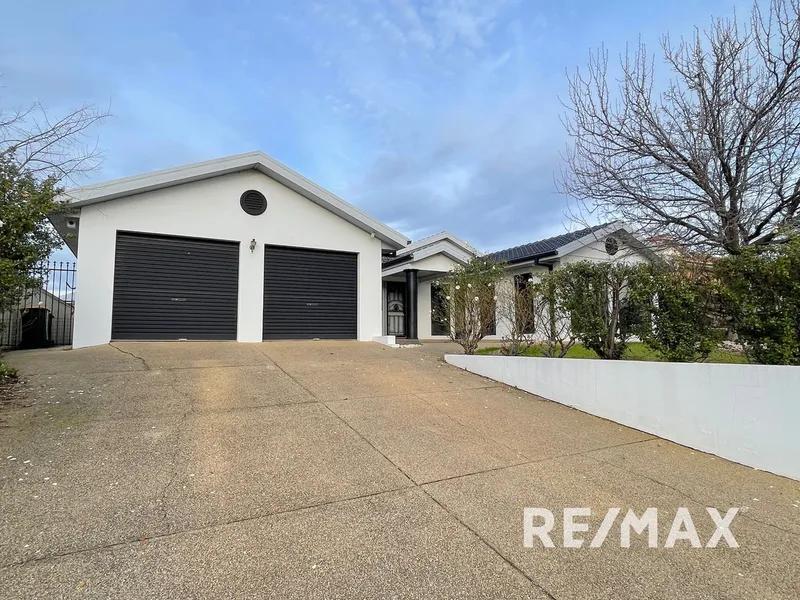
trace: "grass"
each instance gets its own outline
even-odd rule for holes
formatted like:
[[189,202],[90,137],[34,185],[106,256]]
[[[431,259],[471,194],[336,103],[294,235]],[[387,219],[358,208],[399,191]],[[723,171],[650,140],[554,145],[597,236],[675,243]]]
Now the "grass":
[[17,378],[17,370],[14,368],[7,365],[0,360],[0,384],[14,382]]
[[[661,361],[660,355],[641,342],[630,342],[623,356],[623,360]],[[744,364],[748,362],[744,354],[717,349],[712,352],[706,361],[712,363],[721,363]],[[568,352],[565,358],[599,359],[598,354],[580,344],[576,344]],[[538,345],[530,348],[523,354],[526,356],[544,356],[543,347]],[[478,349],[476,353],[482,355],[499,353],[500,347],[487,347]]]

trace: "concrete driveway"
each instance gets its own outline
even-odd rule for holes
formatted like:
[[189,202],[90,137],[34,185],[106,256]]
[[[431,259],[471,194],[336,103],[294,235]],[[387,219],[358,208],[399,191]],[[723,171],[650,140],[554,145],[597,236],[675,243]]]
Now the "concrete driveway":
[[[800,484],[681,447],[457,370],[441,361],[444,345],[401,350],[365,343],[317,342],[260,344],[128,343],[90,349],[17,352],[5,357],[24,377],[26,402],[3,413],[0,429],[0,598],[521,598],[592,599],[795,598],[800,596]],[[609,508],[659,509],[659,546],[663,544],[677,507],[689,507],[703,544],[715,530],[706,508],[742,507],[731,528],[741,548],[696,549],[681,541],[674,549],[648,549],[646,536],[633,536],[630,548],[620,548],[618,525],[601,548],[562,549],[559,516],[564,507],[591,507],[589,541]],[[523,547],[523,507],[547,507],[557,515],[553,549]]]

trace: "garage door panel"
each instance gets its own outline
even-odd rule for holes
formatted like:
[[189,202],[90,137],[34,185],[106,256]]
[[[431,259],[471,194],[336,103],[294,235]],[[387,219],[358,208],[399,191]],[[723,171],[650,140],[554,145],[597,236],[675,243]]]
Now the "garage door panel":
[[235,340],[237,331],[239,247],[238,243],[140,234],[119,233],[117,239],[112,326],[112,339],[170,340],[185,339],[208,340]]
[[[198,294],[188,286],[170,286],[165,283],[162,287],[152,286],[141,289],[130,289],[126,291],[125,297],[119,300],[119,304],[123,305],[130,302],[143,301],[153,301],[160,298],[170,302],[174,298],[182,298],[190,296],[195,297],[201,297],[212,301],[216,301],[229,304],[231,300],[237,299],[237,294],[224,292],[206,291],[202,295]],[[204,284],[213,285],[213,282],[204,281]]]
[[355,339],[357,335],[357,255],[351,253],[273,246],[265,246],[264,304],[264,339]]
[[[162,248],[156,249],[145,247],[138,248],[134,246],[127,248],[121,248],[119,253],[122,257],[131,255],[152,257],[156,258],[174,256],[180,256],[185,260],[195,262],[199,262],[204,261],[209,264],[218,264],[227,262],[228,253],[221,253],[216,249],[210,249],[204,248],[193,242],[185,245],[185,247]],[[217,243],[217,242],[204,242],[202,243]]]

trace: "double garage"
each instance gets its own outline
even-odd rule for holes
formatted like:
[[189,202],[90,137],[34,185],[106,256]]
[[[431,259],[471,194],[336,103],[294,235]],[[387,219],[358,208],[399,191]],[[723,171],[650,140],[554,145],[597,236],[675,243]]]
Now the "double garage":
[[[111,333],[112,340],[236,340],[240,300],[240,243],[205,239],[117,231],[116,238]],[[358,331],[358,255],[354,253],[265,244],[263,267],[263,339],[356,339]]]
[[405,247],[410,241],[403,235],[258,151],[121,179],[69,191],[63,198],[64,209],[50,219],[77,258],[73,349],[120,341],[234,340],[249,343],[272,340],[353,339],[368,341],[382,334],[381,293],[382,255]]

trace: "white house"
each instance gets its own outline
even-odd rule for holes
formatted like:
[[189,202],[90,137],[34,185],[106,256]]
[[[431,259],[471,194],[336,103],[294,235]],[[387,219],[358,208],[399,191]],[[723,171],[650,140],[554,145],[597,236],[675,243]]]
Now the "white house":
[[[105,344],[112,340],[235,340],[252,343],[272,339],[355,339],[367,341],[383,335],[429,339],[446,334],[431,319],[432,281],[478,253],[471,245],[446,232],[415,242],[262,153],[253,152],[74,189],[63,196],[68,210],[51,216],[51,221],[78,258],[73,348]],[[612,224],[494,253],[514,273],[531,272],[581,258],[609,260],[613,254],[633,250],[634,259],[646,260],[646,250],[620,225]],[[610,239],[618,246],[611,252]]]

